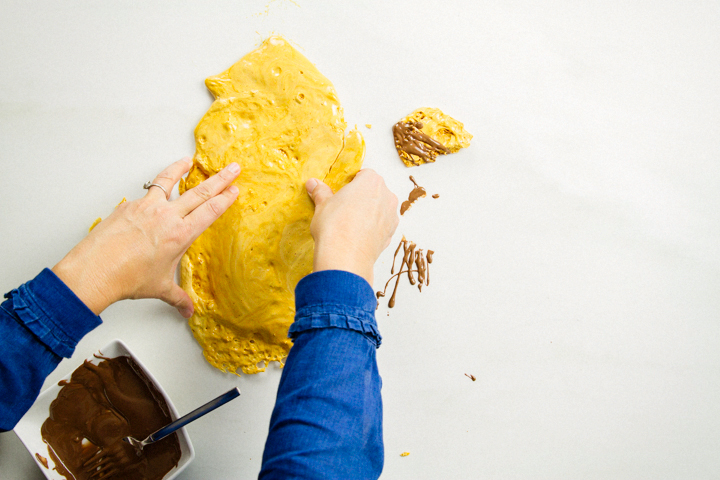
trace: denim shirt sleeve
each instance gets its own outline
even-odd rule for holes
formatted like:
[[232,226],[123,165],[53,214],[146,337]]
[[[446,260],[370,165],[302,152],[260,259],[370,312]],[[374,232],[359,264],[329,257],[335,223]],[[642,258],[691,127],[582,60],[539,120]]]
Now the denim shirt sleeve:
[[295,340],[282,373],[263,458],[259,479],[377,479],[382,471],[384,459],[382,428],[381,380],[377,369],[376,350],[382,342],[375,319],[376,300],[369,284],[359,276],[344,271],[323,271],[309,275],[300,281],[296,289],[296,316],[288,334]]
[[2,347],[0,358],[0,431],[12,429],[33,403],[38,395],[45,379],[63,358],[71,356],[78,342],[82,337],[101,323],[101,319],[97,316],[49,269],[44,269],[37,277],[4,295],[6,299],[0,306],[0,340]]

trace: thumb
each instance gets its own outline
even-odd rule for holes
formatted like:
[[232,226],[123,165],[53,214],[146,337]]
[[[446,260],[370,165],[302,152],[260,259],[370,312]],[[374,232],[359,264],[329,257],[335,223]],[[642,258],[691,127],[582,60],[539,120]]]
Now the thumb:
[[309,194],[316,206],[321,204],[329,198],[333,196],[333,191],[328,185],[321,181],[314,178],[310,178],[306,183],[306,188]]
[[180,286],[173,282],[171,289],[162,299],[163,301],[176,308],[183,317],[188,318],[193,315],[194,309],[193,302],[189,296]]

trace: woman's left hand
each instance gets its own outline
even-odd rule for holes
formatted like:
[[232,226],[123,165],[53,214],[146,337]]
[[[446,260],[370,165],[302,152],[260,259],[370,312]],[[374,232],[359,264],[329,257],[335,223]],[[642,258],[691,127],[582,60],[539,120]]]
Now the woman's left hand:
[[[238,196],[238,189],[230,183],[238,176],[240,169],[236,163],[232,163],[221,171],[185,193],[176,200],[169,202],[162,188],[150,187],[144,198],[120,204],[111,215],[101,222],[51,270],[97,315],[111,304],[121,299],[158,298],[175,307],[186,319],[192,315],[194,308],[191,299],[174,280],[175,271],[182,255],[197,237],[229,208]],[[158,175],[152,183],[160,184],[168,193],[192,165],[191,159],[183,159],[173,164]]]

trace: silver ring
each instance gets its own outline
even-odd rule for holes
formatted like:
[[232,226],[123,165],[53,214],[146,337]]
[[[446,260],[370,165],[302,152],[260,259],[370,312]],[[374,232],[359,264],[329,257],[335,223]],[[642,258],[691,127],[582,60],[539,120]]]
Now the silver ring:
[[166,190],[162,185],[155,183],[150,182],[152,181],[147,181],[143,186],[144,189],[148,190],[152,187],[158,187],[162,189],[166,196],[166,200],[169,200],[169,194]]

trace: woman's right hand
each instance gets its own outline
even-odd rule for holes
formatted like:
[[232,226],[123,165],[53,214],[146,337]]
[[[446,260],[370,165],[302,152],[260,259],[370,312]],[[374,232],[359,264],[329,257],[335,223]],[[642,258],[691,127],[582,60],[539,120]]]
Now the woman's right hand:
[[354,273],[366,279],[372,286],[374,264],[382,251],[387,247],[399,223],[399,217],[397,213],[398,199],[387,187],[382,177],[370,169],[363,169],[358,172],[353,180],[334,194],[328,185],[319,180],[312,178],[307,181],[306,188],[315,204],[315,212],[310,229],[315,242],[313,271],[332,270],[342,270]]

